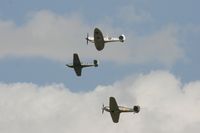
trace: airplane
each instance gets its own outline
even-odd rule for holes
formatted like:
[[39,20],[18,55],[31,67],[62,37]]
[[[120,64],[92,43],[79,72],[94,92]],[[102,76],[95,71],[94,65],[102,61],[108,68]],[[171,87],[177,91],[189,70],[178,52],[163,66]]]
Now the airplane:
[[125,39],[125,35],[123,35],[123,34],[118,37],[119,38],[115,37],[104,37],[100,29],[96,28],[94,30],[94,37],[90,37],[88,33],[86,39],[87,43],[87,45],[89,41],[95,44],[96,49],[99,51],[103,50],[105,45],[105,43],[112,42],[124,42],[126,38]]
[[74,53],[73,56],[73,64],[67,64],[65,65],[71,68],[74,68],[75,72],[77,76],[81,76],[82,70],[82,68],[87,67],[91,67],[92,66],[97,67],[98,65],[98,61],[96,60],[93,61],[93,64],[85,64],[81,63],[79,57],[77,53]]
[[139,113],[140,109],[140,106],[136,105],[137,106],[133,106],[133,108],[129,108],[121,106],[118,106],[118,105],[114,97],[110,97],[109,100],[109,106],[104,106],[103,104],[102,111],[102,115],[104,112],[104,110],[108,112],[110,112],[111,117],[113,122],[116,123],[120,122],[119,121],[120,113],[127,112]]

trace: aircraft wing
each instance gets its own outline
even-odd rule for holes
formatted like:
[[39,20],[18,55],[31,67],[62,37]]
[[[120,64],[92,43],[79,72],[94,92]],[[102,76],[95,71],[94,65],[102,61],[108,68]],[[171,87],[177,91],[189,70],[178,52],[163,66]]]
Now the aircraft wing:
[[120,113],[117,103],[114,97],[110,97],[110,104],[109,102],[110,106],[109,104],[110,108],[110,112],[113,122],[116,123],[119,121]]
[[94,31],[94,40],[96,49],[100,51],[101,50],[104,48],[105,44],[103,43],[105,43],[103,35],[101,31],[97,28],[95,28]]
[[73,64],[76,65],[74,64],[78,65],[81,65],[81,63],[77,53],[74,53],[73,58]]
[[74,67],[74,69],[76,73],[77,76],[81,76],[82,68],[80,67]]
[[102,32],[101,33],[100,29],[96,28],[94,30],[94,38],[95,42],[104,42],[104,38]]
[[110,112],[111,116],[112,119],[114,123],[118,123],[120,115],[120,113],[118,112]]
[[76,73],[77,76],[81,76],[82,66],[81,68],[81,63],[79,57],[77,53],[74,53],[73,58],[73,63],[74,69]]

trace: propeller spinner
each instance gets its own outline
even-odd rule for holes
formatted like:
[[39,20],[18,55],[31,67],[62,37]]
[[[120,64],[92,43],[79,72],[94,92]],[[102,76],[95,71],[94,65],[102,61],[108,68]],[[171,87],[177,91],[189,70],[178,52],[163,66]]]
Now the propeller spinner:
[[88,45],[89,37],[89,33],[87,33],[87,36],[86,39]]
[[103,103],[102,108],[102,115],[104,112],[104,107],[105,107]]

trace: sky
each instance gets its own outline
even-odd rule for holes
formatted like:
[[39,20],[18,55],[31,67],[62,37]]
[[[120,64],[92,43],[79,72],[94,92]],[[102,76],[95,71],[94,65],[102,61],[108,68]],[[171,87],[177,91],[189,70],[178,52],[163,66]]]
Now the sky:
[[[67,132],[79,132],[83,131],[92,132],[129,132],[135,131],[140,132],[171,132],[175,133],[194,132],[198,132],[200,120],[198,113],[200,110],[200,89],[199,53],[200,45],[200,18],[198,17],[200,1],[194,0],[123,0],[95,1],[87,0],[83,1],[77,0],[72,1],[66,0],[0,0],[0,88],[1,94],[0,101],[0,131],[6,133],[40,132],[45,133],[58,132],[62,133]],[[141,113],[130,116],[133,114],[122,114],[120,120],[120,124],[113,124],[108,113],[101,115],[101,109],[102,103],[108,104],[109,96],[115,96],[119,104],[130,106],[136,104],[141,105]],[[124,43],[107,43],[102,51],[97,51],[92,43],[86,44],[85,38],[87,34],[93,35],[93,31],[95,27],[99,27],[105,36],[118,36],[123,34],[127,37]],[[65,64],[72,62],[73,57],[73,53],[78,53],[82,62],[90,63],[96,58],[99,62],[98,68],[87,68],[83,69],[81,77],[77,77],[72,69],[66,67]]]

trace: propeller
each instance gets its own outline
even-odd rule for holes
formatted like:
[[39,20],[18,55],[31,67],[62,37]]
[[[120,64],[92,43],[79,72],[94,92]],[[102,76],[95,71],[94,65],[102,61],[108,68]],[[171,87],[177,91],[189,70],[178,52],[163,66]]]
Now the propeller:
[[102,115],[104,112],[104,107],[105,107],[103,103],[102,108]]
[[89,37],[89,33],[87,33],[87,38],[86,36],[87,43],[88,45]]

